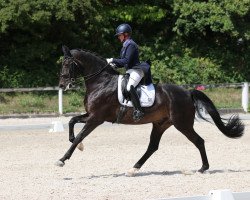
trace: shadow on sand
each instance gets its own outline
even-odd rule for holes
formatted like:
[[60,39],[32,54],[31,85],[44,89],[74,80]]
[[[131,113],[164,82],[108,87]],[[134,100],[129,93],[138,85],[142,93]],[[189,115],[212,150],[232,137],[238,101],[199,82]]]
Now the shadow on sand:
[[[196,171],[197,170],[185,171],[158,171],[140,172],[136,173],[134,177],[153,176],[168,176],[183,175],[187,176],[188,175],[193,175],[197,174],[202,175],[214,174],[223,173],[235,173],[246,172],[250,172],[250,170],[238,170],[227,169],[223,170],[209,170],[204,173],[203,174]],[[83,177],[79,178],[82,179],[95,179],[102,178],[123,177],[127,177],[126,174],[127,173],[115,173],[113,174],[94,175]],[[72,180],[73,178],[64,177],[63,180]],[[130,178],[129,176],[128,178]]]

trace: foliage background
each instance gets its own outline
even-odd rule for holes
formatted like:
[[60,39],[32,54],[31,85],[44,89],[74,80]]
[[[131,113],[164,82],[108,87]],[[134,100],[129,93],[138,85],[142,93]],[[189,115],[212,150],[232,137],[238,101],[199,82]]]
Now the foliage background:
[[62,43],[72,48],[82,48],[97,52],[104,57],[118,57],[121,45],[114,36],[115,28],[121,23],[129,23],[133,28],[133,37],[140,47],[141,60],[152,59],[152,71],[155,81],[182,84],[200,84],[250,81],[250,49],[249,45],[250,37],[250,0],[174,0],[157,0],[153,1],[145,0],[132,1],[126,0],[55,0],[51,1],[45,0],[0,0],[0,87],[6,88],[13,87],[53,86],[58,84],[58,74],[60,67],[59,59],[62,54],[61,49]]

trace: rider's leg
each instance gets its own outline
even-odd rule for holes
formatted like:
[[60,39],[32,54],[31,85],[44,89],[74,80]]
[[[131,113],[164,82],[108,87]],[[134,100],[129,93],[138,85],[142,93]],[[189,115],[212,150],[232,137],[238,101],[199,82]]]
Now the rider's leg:
[[130,77],[127,86],[127,90],[129,91],[131,100],[133,105],[135,109],[135,110],[133,114],[133,118],[135,121],[139,121],[144,115],[142,108],[140,104],[139,98],[135,90],[135,88],[141,80],[143,77],[143,72],[139,70],[128,70],[127,73],[130,73]]
[[127,86],[127,90],[129,93],[131,85],[135,86],[133,87],[135,88],[139,83],[144,76],[144,74],[142,70],[136,69],[130,69],[125,72],[130,74],[129,80]]
[[143,112],[142,109],[141,104],[140,106],[139,96],[137,94],[135,89],[133,85],[131,85],[130,90],[130,97],[134,107],[135,107],[135,109],[141,112]]

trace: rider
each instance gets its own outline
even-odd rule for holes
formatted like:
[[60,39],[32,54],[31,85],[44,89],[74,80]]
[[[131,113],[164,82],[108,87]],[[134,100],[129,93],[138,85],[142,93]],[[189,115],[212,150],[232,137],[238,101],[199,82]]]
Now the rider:
[[107,62],[112,65],[113,64],[118,67],[125,67],[126,71],[126,73],[130,74],[130,77],[127,86],[127,91],[129,92],[132,103],[135,109],[133,115],[133,119],[136,121],[140,120],[144,115],[144,113],[140,104],[139,98],[135,90],[135,88],[139,83],[144,76],[144,73],[142,69],[140,69],[139,52],[137,44],[131,39],[132,30],[131,26],[128,24],[122,24],[117,27],[115,36],[118,36],[119,41],[124,44],[123,45],[123,46],[120,53],[120,59],[110,58],[107,59]]

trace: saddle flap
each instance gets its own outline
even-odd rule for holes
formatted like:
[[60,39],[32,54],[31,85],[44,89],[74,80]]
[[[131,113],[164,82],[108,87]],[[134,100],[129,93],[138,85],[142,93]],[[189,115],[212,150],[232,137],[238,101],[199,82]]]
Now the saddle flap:
[[[138,87],[136,89],[137,93],[139,96],[140,102],[142,107],[149,107],[153,105],[155,98],[155,89],[153,84],[152,83],[148,85],[138,85]],[[128,78],[127,81],[122,81],[125,80],[124,77],[125,76],[119,75],[118,82],[118,99],[121,105],[124,105],[129,107],[133,107],[132,103],[129,98],[129,95],[126,89]]]

